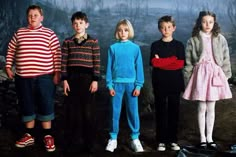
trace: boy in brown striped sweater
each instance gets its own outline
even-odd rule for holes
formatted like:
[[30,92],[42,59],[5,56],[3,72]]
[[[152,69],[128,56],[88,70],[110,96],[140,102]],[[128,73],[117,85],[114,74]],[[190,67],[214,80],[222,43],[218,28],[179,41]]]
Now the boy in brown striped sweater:
[[72,27],[74,30],[75,34],[70,37],[65,39],[62,46],[62,76],[65,99],[65,110],[66,118],[65,133],[66,147],[71,149],[75,148],[76,150],[83,151],[89,151],[92,149],[95,138],[95,112],[95,108],[94,99],[95,93],[98,89],[98,80],[100,76],[100,48],[98,42],[98,40],[93,38],[85,32],[89,25],[88,18],[86,14],[82,12],[76,12],[71,16]]

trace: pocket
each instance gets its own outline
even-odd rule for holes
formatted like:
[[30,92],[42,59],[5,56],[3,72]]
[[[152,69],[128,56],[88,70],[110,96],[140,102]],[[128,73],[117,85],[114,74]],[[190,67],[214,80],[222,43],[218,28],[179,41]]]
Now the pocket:
[[221,79],[219,75],[215,76],[214,76],[212,80],[212,84],[213,86],[217,86],[218,87],[223,86],[222,80]]

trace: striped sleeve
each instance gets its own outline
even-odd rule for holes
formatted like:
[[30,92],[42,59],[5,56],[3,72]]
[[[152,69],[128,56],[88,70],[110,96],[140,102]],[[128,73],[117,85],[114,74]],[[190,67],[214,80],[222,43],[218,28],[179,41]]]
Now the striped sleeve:
[[12,38],[8,45],[8,48],[6,58],[6,68],[11,68],[13,64],[15,57],[16,48],[17,46],[16,33],[15,33]]
[[93,74],[94,80],[98,80],[100,76],[100,48],[98,42],[98,40],[94,40],[94,46],[92,47],[93,55]]
[[53,61],[54,67],[54,71],[59,72],[61,71],[61,53],[60,44],[58,39],[55,33],[52,33],[50,45],[51,50],[53,54]]

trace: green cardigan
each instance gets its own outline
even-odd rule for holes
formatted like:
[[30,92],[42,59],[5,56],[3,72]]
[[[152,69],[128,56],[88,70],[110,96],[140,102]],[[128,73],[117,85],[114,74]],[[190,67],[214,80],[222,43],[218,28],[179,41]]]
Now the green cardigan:
[[[199,34],[199,36],[195,36],[190,38],[187,42],[185,54],[186,58],[186,64],[183,70],[185,83],[186,85],[189,80],[193,71],[194,66],[198,63],[203,53],[203,43],[202,39]],[[215,60],[217,65],[221,67],[227,78],[229,78],[232,76],[231,67],[230,61],[229,50],[227,42],[225,38],[222,34],[218,34],[218,36],[212,38],[213,52],[213,56]]]

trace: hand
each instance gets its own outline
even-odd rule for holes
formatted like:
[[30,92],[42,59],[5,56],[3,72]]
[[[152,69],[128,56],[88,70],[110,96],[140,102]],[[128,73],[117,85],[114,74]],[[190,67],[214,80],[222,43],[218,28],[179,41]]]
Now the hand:
[[160,57],[156,54],[155,53],[155,58],[159,58]]
[[133,96],[139,96],[140,94],[140,90],[135,89],[133,93]]
[[63,81],[63,85],[64,95],[67,96],[68,96],[68,92],[70,92],[70,88],[68,83],[67,80],[65,80]]
[[59,84],[60,82],[60,72],[55,72],[53,77],[53,81],[55,85]]
[[96,81],[92,81],[91,85],[90,86],[89,90],[91,93],[95,93],[98,89],[98,82]]
[[9,79],[13,79],[14,78],[14,74],[11,69],[12,68],[6,68],[6,73]]
[[115,94],[116,94],[114,89],[111,89],[109,92],[109,93],[111,96],[115,96]]

